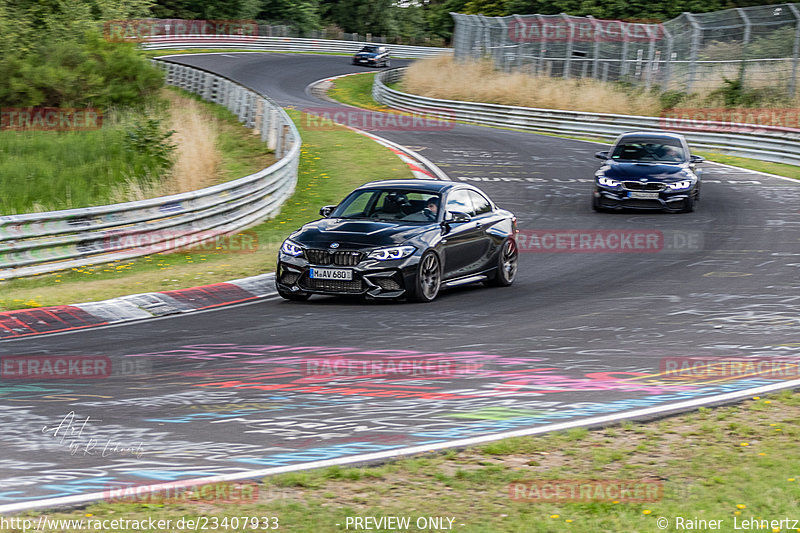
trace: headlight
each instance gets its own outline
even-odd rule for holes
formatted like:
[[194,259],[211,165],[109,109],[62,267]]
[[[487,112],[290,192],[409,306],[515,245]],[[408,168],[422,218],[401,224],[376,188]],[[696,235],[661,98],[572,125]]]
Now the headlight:
[[686,189],[690,188],[692,184],[692,180],[684,180],[679,182],[669,183],[667,184],[670,189],[675,190],[679,190]]
[[619,182],[613,179],[602,176],[598,176],[597,179],[598,183],[603,186],[608,187],[617,187],[621,184]]
[[410,246],[398,246],[394,247],[390,247],[373,250],[368,256],[370,258],[382,261],[389,260],[395,260],[407,257],[414,253],[416,247]]
[[303,253],[303,249],[297,244],[292,241],[287,239],[283,243],[281,247],[281,252],[287,255],[295,257],[301,256]]

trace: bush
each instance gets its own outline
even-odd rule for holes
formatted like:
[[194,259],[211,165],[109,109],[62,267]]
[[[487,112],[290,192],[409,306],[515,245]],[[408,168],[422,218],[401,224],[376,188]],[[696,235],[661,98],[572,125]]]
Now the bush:
[[160,119],[145,118],[136,121],[132,127],[126,131],[125,142],[125,149],[132,153],[143,156],[156,164],[159,169],[166,169],[172,166],[172,157],[177,146],[168,139],[176,132],[173,130],[163,131]]
[[0,80],[0,106],[17,107],[41,106],[54,107],[94,107],[104,109],[116,106],[120,107],[139,105],[163,85],[163,74],[138,53],[133,44],[106,42],[98,33],[87,33],[84,42],[63,41],[57,46],[41,43],[34,54],[11,54],[0,59],[0,70],[5,74]]
[[663,110],[668,110],[673,108],[690,96],[685,91],[667,90],[659,94],[659,98],[660,104]]
[[737,78],[733,80],[723,77],[724,85],[708,94],[707,102],[712,105],[720,99],[725,107],[769,107],[787,105],[790,100],[784,89],[777,87],[765,87],[750,89],[746,89],[743,84],[741,78]]

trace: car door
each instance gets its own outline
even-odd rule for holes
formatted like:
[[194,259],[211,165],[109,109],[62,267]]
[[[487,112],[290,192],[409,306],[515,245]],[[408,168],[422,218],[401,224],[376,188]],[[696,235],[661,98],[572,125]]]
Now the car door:
[[474,218],[467,222],[448,222],[448,213],[457,212],[464,213],[473,218],[475,213],[468,189],[456,189],[449,192],[446,199],[445,208],[446,233],[442,241],[444,248],[444,279],[450,279],[472,274],[477,261],[481,240],[484,234],[481,223]]
[[495,266],[496,263],[492,260],[496,248],[494,240],[491,233],[492,228],[500,219],[495,212],[491,203],[483,194],[473,190],[467,190],[473,205],[474,213],[473,219],[481,233],[479,237],[473,243],[474,264],[468,266],[469,270],[475,272],[482,271]]

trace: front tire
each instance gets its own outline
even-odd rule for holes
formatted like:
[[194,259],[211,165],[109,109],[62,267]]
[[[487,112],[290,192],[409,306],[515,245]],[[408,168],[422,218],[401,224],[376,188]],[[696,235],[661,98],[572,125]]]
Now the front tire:
[[416,302],[429,302],[434,300],[438,294],[441,286],[441,265],[438,256],[433,251],[428,251],[422,257],[418,265],[414,283],[414,287],[409,299]]
[[494,276],[490,281],[490,285],[495,286],[506,287],[512,285],[517,273],[518,267],[518,248],[514,238],[507,238],[504,242],[498,255],[498,265]]
[[695,207],[695,200],[696,202],[694,195],[689,195],[691,196],[688,196],[684,204],[684,206],[681,212],[684,213],[689,213],[694,211]]
[[600,202],[599,198],[593,197],[592,200],[592,209],[596,212],[607,212],[607,209],[603,208],[600,204]]

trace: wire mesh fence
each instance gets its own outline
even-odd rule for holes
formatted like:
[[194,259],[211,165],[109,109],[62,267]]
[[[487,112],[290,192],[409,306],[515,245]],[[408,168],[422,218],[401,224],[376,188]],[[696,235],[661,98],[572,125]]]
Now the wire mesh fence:
[[517,15],[497,17],[451,13],[455,21],[453,42],[456,60],[491,58],[497,69],[568,78],[592,78],[604,81],[621,81],[668,90],[691,92],[711,91],[728,83],[738,87],[791,95],[796,95],[800,52],[800,4],[795,3],[732,9],[702,14],[685,13],[664,23],[642,20],[606,20],[565,15]]

